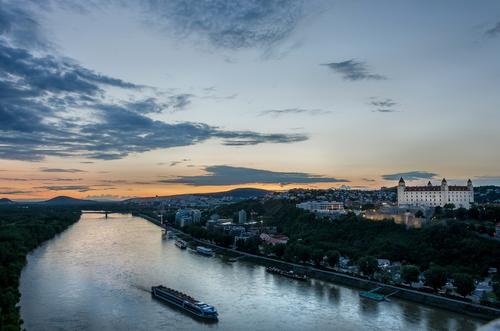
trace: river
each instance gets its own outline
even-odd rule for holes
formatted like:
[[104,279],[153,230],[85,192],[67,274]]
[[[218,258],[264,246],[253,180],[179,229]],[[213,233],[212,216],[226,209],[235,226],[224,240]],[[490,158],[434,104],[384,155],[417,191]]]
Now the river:
[[[225,262],[219,257],[207,258],[188,250],[179,250],[171,239],[162,241],[160,228],[141,218],[123,214],[110,214],[108,219],[99,214],[83,214],[79,221],[57,237],[41,246],[28,256],[28,262],[21,275],[21,316],[28,331],[43,330],[283,330],[472,330],[485,322],[470,317],[393,298],[390,302],[377,303],[360,298],[356,289],[316,280],[301,282],[266,273],[264,267],[243,261],[233,263]],[[150,286],[162,284],[185,292],[216,307],[219,312],[219,322],[210,324],[203,323],[186,314],[156,300],[150,295]]]

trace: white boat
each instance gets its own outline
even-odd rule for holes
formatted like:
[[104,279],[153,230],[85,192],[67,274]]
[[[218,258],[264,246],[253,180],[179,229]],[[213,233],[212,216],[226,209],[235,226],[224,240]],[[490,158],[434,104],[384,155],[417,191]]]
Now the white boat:
[[202,246],[197,246],[196,250],[199,254],[207,256],[213,256],[214,254],[213,250],[209,248]]

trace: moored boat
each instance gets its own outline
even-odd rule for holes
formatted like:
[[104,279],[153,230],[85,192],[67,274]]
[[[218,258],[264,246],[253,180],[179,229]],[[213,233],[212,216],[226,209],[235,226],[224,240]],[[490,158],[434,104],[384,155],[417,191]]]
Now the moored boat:
[[308,279],[306,275],[300,274],[298,274],[291,270],[285,270],[275,267],[267,267],[266,270],[267,272],[280,275],[286,277],[302,281],[306,281]]
[[178,239],[175,241],[175,245],[180,248],[182,249],[186,249],[187,248],[187,244],[184,240],[180,239]]
[[152,295],[156,298],[176,306],[198,317],[209,320],[218,320],[218,313],[215,307],[197,300],[192,297],[188,295],[173,289],[160,285],[151,287]]
[[196,248],[196,252],[202,255],[209,256],[213,256],[214,254],[213,250],[209,248],[202,246],[197,246]]

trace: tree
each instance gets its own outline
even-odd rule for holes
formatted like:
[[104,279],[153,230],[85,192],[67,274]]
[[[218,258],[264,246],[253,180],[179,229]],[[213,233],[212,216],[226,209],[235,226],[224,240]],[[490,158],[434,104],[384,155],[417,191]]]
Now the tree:
[[369,256],[365,256],[367,257],[363,257],[358,260],[358,265],[359,269],[363,274],[371,277],[378,269],[378,263],[376,258]]
[[336,266],[338,263],[340,258],[340,254],[338,251],[334,250],[332,251],[328,251],[326,255],[328,264],[332,267]]
[[454,279],[453,283],[456,288],[457,288],[457,292],[464,297],[465,297],[474,291],[475,289],[474,279],[469,275],[464,273],[454,274]]
[[324,257],[324,253],[323,250],[319,249],[314,249],[312,252],[311,257],[315,265],[318,266],[320,265]]
[[447,209],[451,209],[451,210],[455,209],[455,204],[451,203],[448,203],[444,205],[444,208]]
[[493,290],[497,299],[497,301],[500,301],[500,278],[495,278],[493,282]]
[[404,282],[407,283],[417,282],[419,279],[420,271],[418,267],[414,265],[404,265],[402,268],[401,273],[401,277]]
[[421,218],[424,217],[424,212],[423,214],[422,210],[418,210],[415,214],[416,219],[417,218]]
[[278,258],[282,258],[285,252],[286,248],[286,244],[277,244],[273,246],[273,250],[275,254]]
[[435,292],[446,284],[447,278],[446,270],[442,267],[435,265],[429,268],[424,274],[425,278],[425,285],[432,287]]

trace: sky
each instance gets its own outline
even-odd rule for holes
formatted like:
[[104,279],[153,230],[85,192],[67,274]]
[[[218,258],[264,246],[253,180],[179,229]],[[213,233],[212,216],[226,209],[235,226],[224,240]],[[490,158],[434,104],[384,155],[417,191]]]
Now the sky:
[[277,191],[294,187],[327,188],[344,186],[365,189],[393,186],[402,175],[410,185],[447,178],[449,182],[463,184],[470,177],[475,185],[500,184],[500,92],[500,1],[436,1],[216,0],[143,0],[76,1],[72,0],[0,0],[0,196],[17,200],[49,198],[58,195],[97,199],[122,199],[131,197],[219,191],[240,187],[258,187]]

